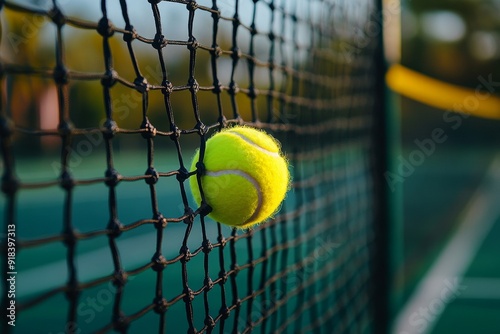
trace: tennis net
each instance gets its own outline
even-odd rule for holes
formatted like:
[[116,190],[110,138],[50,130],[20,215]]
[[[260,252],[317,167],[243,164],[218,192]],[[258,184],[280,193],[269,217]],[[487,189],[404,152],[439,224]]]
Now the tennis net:
[[[385,157],[382,95],[381,8],[378,1],[309,0],[117,1],[0,1],[2,28],[0,71],[2,86],[0,121],[2,160],[2,309],[6,311],[5,332],[87,333],[92,332],[250,333],[289,332],[362,333],[383,332],[386,320],[384,187],[381,180]],[[277,216],[252,230],[232,230],[202,216],[191,198],[186,182],[193,173],[188,168],[193,153],[212,133],[237,123],[264,129],[280,140],[291,165],[293,186]]]

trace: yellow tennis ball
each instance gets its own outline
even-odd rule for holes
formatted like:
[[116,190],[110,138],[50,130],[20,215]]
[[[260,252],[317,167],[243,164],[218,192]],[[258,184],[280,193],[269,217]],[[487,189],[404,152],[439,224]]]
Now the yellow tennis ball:
[[[238,126],[223,130],[207,140],[204,160],[205,172],[201,177],[201,183],[207,204],[211,206],[212,210],[209,216],[216,221],[231,226],[241,228],[247,228],[264,221],[275,213],[284,199],[290,185],[290,174],[288,168],[288,163],[281,151],[279,142],[274,138],[263,131],[258,130],[248,127]],[[201,205],[201,197],[196,175],[189,180],[193,196],[197,204]],[[199,151],[197,151],[192,160],[191,171],[195,170],[199,157]]]

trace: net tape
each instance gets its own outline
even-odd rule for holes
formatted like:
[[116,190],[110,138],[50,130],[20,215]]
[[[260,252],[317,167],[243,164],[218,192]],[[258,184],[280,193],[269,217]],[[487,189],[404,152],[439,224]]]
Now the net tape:
[[[374,322],[373,281],[375,252],[374,235],[376,192],[373,179],[373,131],[377,100],[377,39],[364,36],[367,23],[373,21],[377,6],[363,1],[214,1],[206,6],[192,1],[143,1],[139,8],[150,8],[155,28],[154,37],[145,37],[133,27],[129,13],[130,2],[120,0],[119,5],[103,0],[100,4],[101,19],[96,22],[64,15],[64,1],[53,1],[48,9],[10,1],[0,2],[3,18],[10,12],[46,17],[55,28],[55,66],[48,68],[1,57],[1,74],[3,79],[22,76],[39,77],[52,82],[57,88],[59,122],[57,129],[21,126],[9,99],[17,93],[3,86],[1,142],[3,165],[2,189],[4,193],[5,225],[22,224],[16,217],[18,193],[60,186],[65,192],[62,233],[17,241],[17,252],[53,243],[63,243],[66,247],[67,275],[65,284],[18,302],[17,311],[21,320],[23,314],[61,294],[66,296],[67,315],[61,323],[67,332],[76,332],[83,324],[79,310],[84,292],[111,282],[114,288],[108,323],[91,324],[88,330],[94,332],[137,332],[147,325],[133,326],[143,318],[160,332],[177,331],[177,325],[191,333],[219,331],[248,333],[255,329],[263,332],[372,332]],[[266,129],[280,138],[293,168],[293,198],[288,198],[277,217],[250,231],[229,230],[217,224],[216,237],[211,238],[203,208],[191,208],[184,182],[196,172],[187,170],[180,138],[197,135],[202,152],[209,133],[232,124],[243,124]],[[16,176],[16,133],[33,138],[52,136],[60,138],[60,174],[58,178],[39,182],[26,182]],[[67,67],[65,55],[68,37],[62,32],[69,26],[81,30],[96,31],[102,40],[102,73],[80,72]],[[108,188],[109,216],[102,212],[102,229],[81,233],[73,223],[72,208],[75,188],[93,184],[105,184]],[[73,126],[69,87],[76,81],[100,82],[106,120],[102,126],[84,128]],[[78,137],[90,133],[102,134],[106,151],[106,176],[81,179],[73,176],[70,166],[72,149]],[[107,235],[114,266],[108,275],[87,281],[80,281],[77,257],[80,242]],[[148,166],[145,175],[123,175],[115,168],[113,142],[123,135],[145,140]],[[141,266],[125,270],[118,241],[125,233],[146,225],[156,230],[155,248]],[[117,213],[119,186],[124,182],[145,184],[149,187],[152,216],[132,222]],[[112,91],[119,84],[141,95],[142,122],[137,128],[122,128],[115,117]],[[151,294],[151,304],[132,306],[133,312],[124,312],[124,301],[130,279],[151,271],[155,274],[154,287],[144,290]],[[183,216],[164,216],[161,212],[172,212],[167,203],[158,203],[158,182],[161,178],[176,178],[184,209]],[[161,75],[158,83],[149,82],[142,72],[136,49],[139,43],[155,49]],[[160,137],[169,137],[177,152],[178,169],[164,171],[161,163],[155,165],[155,142]],[[187,40],[171,39],[162,19],[175,6],[187,11],[187,23],[173,28],[188,30]],[[126,44],[135,77],[124,77],[115,68],[111,40],[119,38]],[[170,53],[173,48],[183,48],[189,60],[183,83],[169,80]],[[172,108],[172,99],[182,92],[189,92],[192,127],[180,128],[174,118],[186,112]],[[165,116],[160,123],[151,123],[149,115],[149,97],[157,92],[163,95]],[[214,96],[217,118],[214,123],[204,124],[199,97],[202,93]],[[204,86],[197,82],[197,61],[203,53],[208,54],[212,84]],[[211,45],[203,44],[195,38],[195,22],[211,30]],[[171,224],[183,224],[183,241],[170,238],[167,228]],[[114,25],[107,14],[111,10],[120,10],[125,26],[121,28]],[[231,62],[229,82],[221,82],[221,59]],[[165,259],[162,250],[165,244],[179,249],[179,255]],[[230,43],[222,43],[221,22],[229,23]],[[169,312],[184,305],[184,319],[168,318]],[[201,233],[201,242],[192,250],[188,245],[193,233]],[[180,280],[182,291],[171,291],[165,280]],[[189,263],[202,258],[203,271],[195,272]],[[188,280],[202,273],[202,286],[192,286]],[[261,30],[259,16],[267,12],[269,23]],[[7,265],[6,238],[2,238],[4,269]],[[248,22],[243,22],[242,6],[252,13]],[[1,307],[7,308],[9,300],[4,292]],[[262,69],[268,72],[266,81],[256,73]],[[229,97],[231,108],[225,108],[224,97]],[[243,80],[237,73],[244,69],[247,74]],[[206,14],[212,21],[197,18]],[[216,263],[218,273],[214,275],[212,266]]]

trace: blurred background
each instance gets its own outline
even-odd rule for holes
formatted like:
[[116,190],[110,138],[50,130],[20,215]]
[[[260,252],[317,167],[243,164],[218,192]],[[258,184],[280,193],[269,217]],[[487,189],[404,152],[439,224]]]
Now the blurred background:
[[[500,263],[496,260],[500,254],[498,212],[496,207],[500,200],[498,177],[492,172],[500,166],[493,163],[498,158],[500,133],[500,104],[496,99],[496,111],[487,118],[449,113],[453,109],[459,111],[468,98],[477,96],[476,89],[480,87],[480,92],[500,96],[500,1],[415,0],[402,2],[400,38],[401,53],[388,49],[389,60],[398,61],[406,67],[438,80],[469,89],[457,100],[455,108],[439,109],[433,107],[433,97],[417,101],[392,92],[388,100],[396,106],[394,141],[401,140],[399,149],[394,151],[393,171],[413,159],[405,178],[394,184],[401,187],[393,200],[397,203],[393,215],[402,223],[393,230],[393,246],[395,269],[394,310],[400,313],[396,320],[395,333],[420,333],[424,332],[441,333],[500,333],[500,323],[496,317],[500,310]],[[409,80],[405,83],[423,92],[443,88],[424,85],[418,81]],[[429,141],[437,128],[443,139],[431,145]],[[456,293],[448,296],[446,290],[455,277]],[[438,92],[444,96],[454,94],[452,88]],[[455,269],[448,272],[447,264]],[[423,142],[428,142],[426,153]],[[398,204],[403,209],[398,212]]]
[[[390,122],[389,145],[392,154],[391,173],[391,215],[395,222],[391,228],[392,293],[391,298],[395,333],[500,333],[500,260],[500,226],[498,209],[500,201],[498,150],[500,142],[500,104],[497,114],[486,118],[453,113],[459,106],[447,110],[433,107],[432,99],[417,101],[389,89],[387,95]],[[437,80],[468,89],[469,94],[475,94],[478,88],[493,99],[500,96],[500,0],[415,0],[385,2],[400,7],[389,16],[392,31],[386,36],[388,67],[397,63]],[[9,47],[0,51],[6,61],[50,67],[54,66],[53,46],[55,29],[46,19],[4,10],[3,28],[11,32],[6,36]],[[6,81],[7,89],[18,92],[11,101],[15,123],[24,128],[54,129],[58,123],[56,88],[50,79],[14,75]],[[19,134],[16,154],[23,160],[39,156],[37,173],[33,173],[33,165],[19,164],[19,177],[28,180],[43,180],[57,175],[60,143],[57,137],[43,136],[38,140]],[[67,28],[64,33],[76,37],[67,39],[67,65],[74,70],[99,73],[102,69],[101,36],[91,31]],[[103,123],[104,108],[100,82],[82,82],[71,85],[70,102],[78,107],[70,110],[85,110],[71,115],[76,127],[89,128]],[[115,109],[122,128],[137,128],[141,121],[140,107],[141,95],[131,95],[129,89],[118,85],[112,90],[116,101]],[[92,174],[91,166],[104,167],[104,148],[99,139],[86,137],[81,140],[92,143],[93,158],[74,161],[75,175],[83,177]],[[125,43],[111,38],[114,66],[123,77],[133,78],[134,74]],[[137,47],[139,63],[152,65],[142,70],[150,83],[160,84],[161,74],[153,48]],[[73,2],[65,5],[65,14],[95,21],[100,19],[99,3]],[[134,167],[127,163],[129,157],[119,158],[120,146],[126,147],[130,151],[139,142],[123,136],[115,141],[119,170],[142,174],[145,166]],[[217,122],[214,96],[211,92],[200,92],[197,97],[207,124]],[[153,124],[164,124],[163,97],[159,91],[150,95],[149,115]],[[189,58],[179,53],[176,63],[168,65],[171,82],[185,82]],[[211,86],[210,60],[208,52],[199,55],[197,78],[201,86]],[[192,128],[191,109],[186,108],[186,113],[176,113],[176,123],[181,128]],[[145,22],[138,29],[145,35],[154,35],[153,25],[138,18],[141,12],[131,10],[133,22]],[[21,214],[26,220],[39,219],[45,203],[38,203],[40,212],[36,212],[37,204],[33,198],[32,212]],[[205,45],[210,45],[210,34],[199,25],[195,33]],[[172,99],[173,109],[183,110],[185,97],[179,94]],[[171,142],[166,138],[157,140],[159,152],[163,149],[168,153],[172,148]],[[405,84],[421,91],[435,89],[407,79]],[[186,40],[187,32],[173,29],[169,39]],[[241,103],[244,119],[251,119],[250,103]],[[220,38],[221,48],[229,49],[230,35]],[[175,14],[165,16],[165,24],[175,26]],[[123,19],[118,15],[110,19],[118,26],[124,26]],[[51,7],[49,1],[30,1],[35,5]],[[222,99],[225,109],[230,110],[230,99]],[[246,73],[243,68],[237,75],[244,82]],[[93,189],[88,189],[82,196],[90,198]],[[458,104],[463,104],[469,95],[465,94]],[[185,147],[194,147],[187,137]],[[60,232],[44,228],[46,234]],[[448,90],[443,90],[442,95],[453,94]],[[136,146],[138,156],[143,146]],[[27,237],[35,230],[25,230]],[[179,201],[179,216],[183,208]],[[228,82],[228,76],[220,81]]]

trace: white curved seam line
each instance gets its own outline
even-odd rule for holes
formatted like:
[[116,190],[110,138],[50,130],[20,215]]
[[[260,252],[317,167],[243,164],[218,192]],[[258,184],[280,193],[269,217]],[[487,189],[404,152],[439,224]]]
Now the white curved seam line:
[[206,174],[208,176],[219,176],[231,174],[238,175],[244,178],[252,184],[256,190],[257,194],[257,205],[251,217],[250,217],[241,225],[244,225],[251,221],[255,219],[255,218],[259,213],[261,209],[263,200],[262,195],[261,188],[259,184],[253,177],[246,173],[240,170],[233,170],[227,169],[229,170],[213,171],[207,171]]
[[264,148],[258,145],[249,138],[241,134],[236,132],[228,131],[230,133],[235,135],[239,137],[246,142],[255,148],[269,155],[276,157],[280,157],[279,153],[278,152],[274,152],[267,150]]

